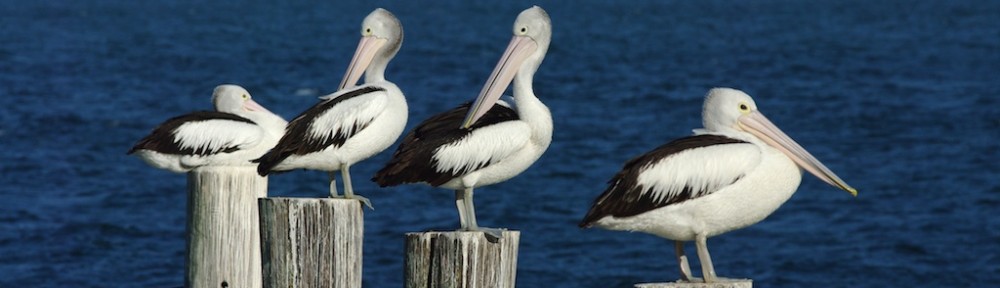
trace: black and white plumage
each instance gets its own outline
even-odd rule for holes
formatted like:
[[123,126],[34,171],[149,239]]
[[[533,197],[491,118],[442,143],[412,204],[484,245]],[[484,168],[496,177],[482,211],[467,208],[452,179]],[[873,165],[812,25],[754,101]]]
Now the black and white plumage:
[[[321,101],[305,111],[291,121],[281,139],[273,149],[257,161],[259,175],[266,175],[271,172],[298,169],[330,171],[330,196],[337,196],[334,171],[341,171],[345,197],[359,200],[370,207],[370,202],[365,198],[354,194],[349,171],[351,165],[368,158],[388,148],[401,134],[407,121],[408,111],[406,100],[398,87],[385,79],[384,72],[387,65],[399,50],[403,37],[401,24],[389,11],[379,8],[368,15],[362,23],[362,39],[340,86],[341,91],[322,97]],[[366,85],[353,87],[363,73]]]
[[220,85],[213,91],[213,101],[216,111],[198,111],[171,118],[161,124],[148,135],[139,140],[127,153],[134,154],[152,166],[180,173],[202,166],[242,166],[255,165],[249,161],[259,157],[276,144],[286,124],[285,120],[256,103],[245,89],[236,85]]
[[[653,166],[662,160],[686,151],[696,153],[688,150],[718,145],[739,144],[749,144],[747,142],[718,135],[705,134],[685,137],[672,141],[649,152],[627,162],[621,171],[616,174],[609,182],[611,186],[596,202],[603,203],[589,212],[582,223],[589,223],[610,215],[619,218],[638,215],[658,208],[704,196],[718,189],[720,185],[727,185],[738,180],[746,174],[737,167],[729,166],[732,170],[721,172],[715,181],[704,181],[700,184],[684,181],[685,185],[658,185],[645,178],[640,181],[640,175],[647,173],[655,173],[653,169],[667,170],[669,166]],[[697,170],[691,167],[691,171]]]
[[[427,119],[407,134],[391,160],[372,179],[382,187],[411,183],[423,183],[455,190],[462,230],[481,230],[492,236],[500,237],[496,229],[481,229],[476,221],[472,196],[474,188],[506,181],[526,170],[540,157],[550,144],[552,133],[552,119],[548,108],[533,94],[532,78],[545,55],[551,38],[551,23],[545,11],[536,6],[520,12],[514,24],[514,37],[475,101]],[[502,93],[513,82],[513,99],[509,102],[500,100]]]
[[471,172],[481,169],[503,159],[490,159],[486,161],[467,161],[468,165],[455,165],[447,167],[435,157],[436,148],[448,145],[469,136],[477,129],[505,122],[519,120],[517,113],[505,103],[495,106],[467,130],[461,126],[471,106],[471,101],[451,110],[435,115],[421,123],[406,135],[390,162],[376,177],[376,182],[385,186],[393,186],[408,183],[426,183],[432,186],[440,186]]
[[695,130],[696,135],[678,139],[631,160],[609,182],[609,187],[598,197],[581,223],[581,227],[595,226],[612,230],[641,231],[674,240],[682,278],[688,281],[693,280],[683,248],[683,241],[696,241],[706,283],[717,280],[705,239],[762,221],[795,193],[801,179],[800,167],[809,171],[825,182],[856,195],[857,191],[842,180],[778,128],[759,112],[752,98],[741,91],[727,88],[715,88],[707,93],[703,113],[704,129]]

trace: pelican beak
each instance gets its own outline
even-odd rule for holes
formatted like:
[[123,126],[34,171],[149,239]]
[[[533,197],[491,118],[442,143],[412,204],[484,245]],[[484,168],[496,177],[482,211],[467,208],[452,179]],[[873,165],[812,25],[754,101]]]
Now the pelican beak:
[[780,150],[801,167],[814,175],[824,182],[857,196],[857,190],[846,183],[828,168],[802,147],[788,136],[758,111],[754,111],[740,117],[738,120],[739,127],[763,140],[770,145]]
[[525,36],[514,36],[509,44],[482,90],[470,109],[463,122],[462,128],[467,129],[470,127],[488,111],[499,99],[510,84],[516,74],[521,66],[521,63],[537,50],[537,43],[529,37]]
[[244,109],[248,111],[264,112],[273,114],[272,112],[257,103],[251,99],[247,99],[244,103]]
[[341,83],[338,88],[338,90],[355,86],[358,81],[364,73],[364,72],[371,63],[378,51],[387,43],[387,39],[383,39],[373,36],[364,36],[361,39],[353,56],[346,73]]

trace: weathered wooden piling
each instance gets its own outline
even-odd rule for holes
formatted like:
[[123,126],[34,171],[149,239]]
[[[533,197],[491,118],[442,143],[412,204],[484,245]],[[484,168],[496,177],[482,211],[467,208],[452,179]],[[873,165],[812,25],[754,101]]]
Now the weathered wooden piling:
[[519,231],[502,231],[502,238],[495,242],[488,241],[483,232],[450,231],[441,232],[406,233],[405,276],[405,288],[467,288],[484,287],[513,288],[515,285],[519,236]]
[[363,210],[360,202],[356,200],[324,198],[261,198],[259,202],[261,214],[260,220],[263,261],[263,287],[285,288],[290,287],[304,288],[311,287],[361,288],[362,280]]
[[720,279],[716,282],[710,283],[671,282],[661,283],[648,283],[636,284],[635,288],[752,288],[752,279]]
[[185,287],[199,288],[244,287],[256,288],[261,287],[261,259],[259,239],[257,198],[266,196],[267,178],[258,175],[254,166],[220,166],[196,168],[188,173],[187,248],[187,268],[185,276]]

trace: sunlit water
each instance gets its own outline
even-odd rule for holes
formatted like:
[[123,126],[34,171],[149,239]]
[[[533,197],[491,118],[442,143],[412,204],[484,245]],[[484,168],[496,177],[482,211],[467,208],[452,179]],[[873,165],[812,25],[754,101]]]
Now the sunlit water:
[[[575,225],[623,162],[700,126],[701,97],[713,86],[741,88],[754,96],[762,112],[861,192],[856,199],[807,175],[796,195],[764,222],[708,240],[718,273],[723,276],[753,278],[760,287],[830,286],[837,287],[961,287],[1000,281],[1000,144],[1000,21],[997,1],[627,1],[547,1],[539,3],[551,16],[554,28],[552,46],[536,77],[535,91],[554,113],[555,131],[551,148],[530,170],[508,182],[477,190],[477,211],[482,225],[522,230],[518,276],[519,287],[630,287],[634,283],[677,279],[672,242],[644,234],[580,229]],[[511,24],[519,11],[535,3],[516,1],[498,3],[457,1],[380,3],[325,1],[281,4],[167,3],[148,1],[9,1],[0,7],[0,207],[0,287],[176,287],[184,285],[185,176],[152,169],[124,152],[162,120],[190,111],[210,109],[211,88],[224,82],[244,85],[262,105],[290,119],[337,85],[357,42],[360,20],[373,9],[382,6],[395,13],[405,26],[406,40],[386,75],[406,92],[411,114],[408,126],[474,97],[510,38]],[[388,151],[353,167],[356,189],[374,202],[376,210],[366,212],[364,287],[402,287],[403,233],[458,227],[452,192],[417,185],[383,189],[366,180],[388,160]],[[270,196],[322,197],[327,194],[324,172],[297,171],[272,176]]]

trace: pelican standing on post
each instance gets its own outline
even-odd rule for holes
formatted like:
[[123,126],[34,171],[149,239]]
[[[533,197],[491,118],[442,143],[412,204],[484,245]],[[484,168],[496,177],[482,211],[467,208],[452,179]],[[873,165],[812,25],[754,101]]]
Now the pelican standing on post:
[[705,283],[718,281],[707,248],[706,239],[732,230],[749,226],[764,219],[790,198],[800,184],[802,167],[825,182],[856,196],[857,191],[847,184],[760,113],[753,99],[742,91],[725,88],[717,88],[709,91],[706,97],[703,110],[703,129],[695,130],[695,135],[677,139],[629,161],[609,182],[609,187],[595,201],[580,225],[584,228],[594,226],[612,230],[639,231],[674,240],[682,281],[694,281],[683,248],[683,241],[695,241]]
[[[369,199],[354,194],[349,169],[355,163],[366,159],[388,148],[401,135],[407,120],[408,108],[403,94],[395,84],[386,80],[384,73],[389,62],[399,50],[403,39],[402,27],[398,19],[387,10],[378,8],[367,16],[362,23],[360,42],[337,92],[323,97],[321,101],[292,120],[278,144],[259,160],[258,173],[264,176],[273,171],[283,171],[295,169],[308,169],[329,171],[331,197],[338,197],[334,171],[340,171],[344,187],[344,198],[356,199],[371,208]],[[352,88],[363,73],[365,77],[365,85]]]
[[[495,229],[481,228],[477,224],[473,201],[473,189],[505,181],[523,172],[537,160],[550,144],[553,126],[550,111],[533,93],[532,78],[545,55],[551,39],[551,22],[545,11],[536,6],[520,12],[513,26],[513,38],[474,103],[466,104],[427,119],[407,134],[389,162],[372,179],[382,187],[399,185],[405,183],[425,183],[454,190],[462,231],[482,231],[498,239],[501,232]],[[513,102],[498,100],[513,81]]]
[[252,100],[250,94],[239,85],[219,85],[213,90],[212,101],[216,111],[201,111],[190,113],[172,118],[161,124],[148,135],[137,142],[126,154],[136,154],[149,165],[174,172],[181,173],[203,166],[237,166],[254,165],[249,161],[262,155],[277,143],[287,122]]

